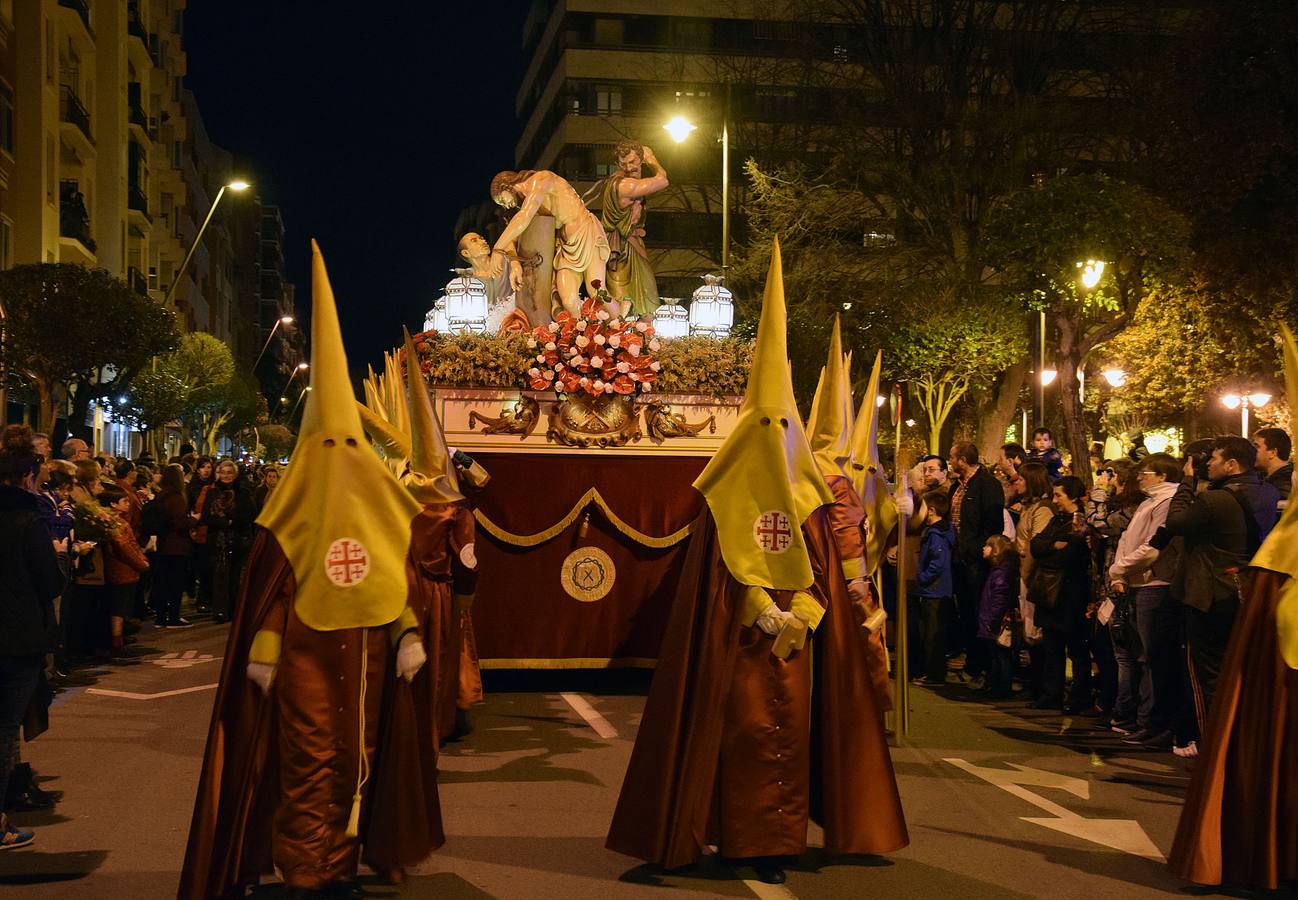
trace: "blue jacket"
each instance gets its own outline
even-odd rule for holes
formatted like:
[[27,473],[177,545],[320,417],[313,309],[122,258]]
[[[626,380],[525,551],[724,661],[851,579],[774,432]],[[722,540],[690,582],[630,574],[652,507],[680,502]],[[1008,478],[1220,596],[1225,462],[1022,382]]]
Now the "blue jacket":
[[955,530],[948,520],[942,520],[925,528],[921,541],[917,578],[920,598],[942,598],[954,596],[952,568],[956,538]]
[[1000,633],[1002,620],[1006,612],[1018,606],[1019,596],[1019,568],[1017,558],[1001,565],[991,568],[989,575],[984,583],[980,597],[976,637],[983,639],[995,639]]

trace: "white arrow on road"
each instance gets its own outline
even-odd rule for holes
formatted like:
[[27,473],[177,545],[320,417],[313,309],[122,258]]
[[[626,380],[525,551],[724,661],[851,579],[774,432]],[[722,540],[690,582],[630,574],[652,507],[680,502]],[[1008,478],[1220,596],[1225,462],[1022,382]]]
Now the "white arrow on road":
[[1084,780],[1011,764],[1013,770],[982,767],[958,758],[945,758],[947,762],[994,785],[1050,814],[1053,818],[1035,817],[1021,817],[1023,821],[1039,825],[1123,852],[1160,862],[1166,859],[1137,821],[1128,819],[1093,819],[1084,817],[1048,800],[1023,786],[1028,785],[1062,790],[1082,799],[1089,799],[1089,784]]
[[154,693],[142,693],[122,691],[93,687],[86,689],[86,693],[90,694],[142,701],[149,701],[169,697],[210,690],[217,688],[218,683],[212,683],[197,686]]

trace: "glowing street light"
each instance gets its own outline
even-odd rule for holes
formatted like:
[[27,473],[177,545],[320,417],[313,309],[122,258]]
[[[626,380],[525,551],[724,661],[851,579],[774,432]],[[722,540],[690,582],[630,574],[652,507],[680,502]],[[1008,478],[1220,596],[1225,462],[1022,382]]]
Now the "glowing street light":
[[881,408],[887,401],[887,397],[884,395],[878,395],[876,398],[876,407]]
[[1268,404],[1272,398],[1270,394],[1265,392],[1255,392],[1246,395],[1227,393],[1221,396],[1221,402],[1229,409],[1233,410],[1238,408],[1241,412],[1241,433],[1244,438],[1249,437],[1249,410],[1259,408]]
[[249,188],[250,184],[243,180],[233,180],[221,186],[216,196],[186,255],[174,275],[164,298],[164,306],[169,309],[177,287],[202,238],[204,233],[210,222],[216,209],[227,189],[236,192],[243,192]]
[[680,143],[687,139],[688,137],[697,127],[693,124],[684,116],[677,115],[664,124],[664,128],[670,135],[676,143]]
[[254,363],[253,370],[255,371],[260,361],[267,349],[275,333],[281,325],[291,325],[295,321],[293,316],[289,315],[284,315],[277,320],[269,333],[264,345]]
[[1105,269],[1105,262],[1101,260],[1089,260],[1080,261],[1075,265],[1080,269],[1079,280],[1083,288],[1089,290],[1095,288],[1103,276]]
[[1043,368],[1040,373],[1040,381],[1043,387],[1051,385],[1057,377],[1058,373],[1056,369]]
[[1105,369],[1102,374],[1109,385],[1114,388],[1119,388],[1126,384],[1127,374],[1124,370],[1114,367]]

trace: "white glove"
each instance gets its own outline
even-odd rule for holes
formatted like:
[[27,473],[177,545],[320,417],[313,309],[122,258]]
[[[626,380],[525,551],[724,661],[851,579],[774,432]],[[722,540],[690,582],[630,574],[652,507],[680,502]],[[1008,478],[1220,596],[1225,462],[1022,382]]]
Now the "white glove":
[[459,557],[462,564],[467,568],[473,570],[477,568],[477,562],[474,543],[471,543],[464,546],[459,553]]
[[908,489],[901,489],[894,497],[894,501],[899,515],[903,518],[907,518],[914,514],[915,507],[914,498]]
[[268,693],[275,677],[277,667],[271,664],[258,662],[249,662],[246,672],[248,678],[260,687],[264,694]]
[[758,615],[755,623],[762,631],[771,636],[777,635],[785,623],[792,618],[792,613],[780,610],[778,606],[772,602]]
[[414,677],[427,660],[426,652],[418,635],[410,632],[402,638],[399,644],[396,662],[396,674],[408,682],[412,681]]
[[847,587],[849,595],[853,602],[858,602],[871,605],[871,595],[865,578],[858,578],[849,581]]

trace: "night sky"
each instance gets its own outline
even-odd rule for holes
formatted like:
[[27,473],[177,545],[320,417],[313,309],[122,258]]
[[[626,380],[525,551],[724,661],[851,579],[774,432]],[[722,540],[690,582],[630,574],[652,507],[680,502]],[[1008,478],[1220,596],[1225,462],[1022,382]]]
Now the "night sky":
[[513,165],[513,147],[521,127],[514,115],[514,96],[526,62],[519,48],[527,0],[493,0],[474,3],[360,4],[338,0],[192,0],[184,16],[188,79],[212,140],[230,152],[265,203],[279,205],[285,222],[288,277],[297,287],[297,306],[305,316],[309,302],[309,239],[319,240],[330,272],[353,374],[400,342],[402,324],[417,330],[455,261],[453,225],[463,206],[486,200],[491,176]]

